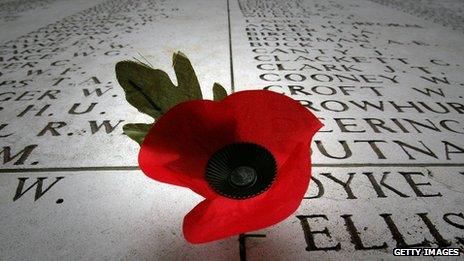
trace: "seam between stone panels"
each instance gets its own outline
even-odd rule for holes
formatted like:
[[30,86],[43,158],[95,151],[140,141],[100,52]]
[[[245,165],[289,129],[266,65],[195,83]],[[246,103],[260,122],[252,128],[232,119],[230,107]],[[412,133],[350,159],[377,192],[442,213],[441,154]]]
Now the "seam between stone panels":
[[235,91],[234,79],[233,62],[232,42],[231,31],[231,26],[230,9],[230,5],[229,0],[227,0],[227,5],[228,23],[228,29],[229,47],[229,52],[230,60],[229,58],[230,66],[231,85],[231,93],[234,93]]
[[[77,172],[84,171],[121,171],[140,170],[139,166],[94,166],[92,167],[61,167],[39,168],[20,168],[0,169],[0,173],[23,173],[32,172],[62,172],[73,171]],[[341,168],[364,167],[464,167],[464,163],[416,163],[412,164],[406,163],[323,163],[317,164],[312,164],[312,167],[328,167]]]
[[71,171],[77,172],[84,171],[121,171],[136,170],[140,170],[139,166],[91,166],[89,167],[60,167],[38,168],[27,168],[5,169],[0,169],[0,173],[6,173],[39,172],[59,172],[64,171],[62,172]]

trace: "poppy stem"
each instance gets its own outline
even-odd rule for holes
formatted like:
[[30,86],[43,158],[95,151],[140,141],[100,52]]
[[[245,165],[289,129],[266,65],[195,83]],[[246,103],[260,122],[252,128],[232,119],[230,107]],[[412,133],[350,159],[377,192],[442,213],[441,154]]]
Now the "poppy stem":
[[238,239],[239,243],[239,249],[240,257],[240,261],[246,261],[246,251],[245,238],[246,238],[245,234],[240,234]]

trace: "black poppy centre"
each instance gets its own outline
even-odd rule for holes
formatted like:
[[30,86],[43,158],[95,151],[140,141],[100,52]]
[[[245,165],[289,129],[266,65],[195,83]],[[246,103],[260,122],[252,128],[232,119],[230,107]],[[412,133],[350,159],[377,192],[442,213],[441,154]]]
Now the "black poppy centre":
[[233,143],[222,148],[213,154],[207,164],[205,173],[206,179],[209,184],[217,193],[229,198],[238,199],[244,199],[256,196],[267,190],[272,184],[276,176],[277,171],[276,162],[272,154],[265,147],[252,143]]

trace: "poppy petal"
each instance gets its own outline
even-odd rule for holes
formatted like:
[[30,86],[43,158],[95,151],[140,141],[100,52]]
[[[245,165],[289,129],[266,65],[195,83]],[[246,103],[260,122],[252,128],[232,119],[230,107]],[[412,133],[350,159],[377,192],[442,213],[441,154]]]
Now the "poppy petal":
[[256,143],[266,148],[271,151],[277,162],[277,166],[280,167],[299,143],[309,144],[311,138],[323,125],[312,113],[298,102],[282,94],[270,91],[254,90],[237,92],[226,98],[223,103],[234,112],[236,133],[236,137],[238,141]]
[[187,187],[205,197],[213,198],[217,195],[207,183],[204,177],[204,171],[209,157],[219,148],[233,142],[235,138],[235,121],[231,111],[217,102],[202,100],[181,103],[170,110],[156,122],[145,138],[141,146],[138,159],[140,168],[149,177],[162,182]]
[[276,160],[278,169],[283,164],[298,143],[309,143],[312,136],[322,125],[317,118],[297,102],[283,95],[269,91],[254,90],[235,93],[227,97],[221,102],[202,100],[184,102],[171,109],[156,122],[143,141],[139,155],[139,164],[142,170],[147,176],[162,182],[187,187],[206,198],[213,198],[218,196],[205,181],[204,172],[208,160],[218,149],[235,142],[250,142],[262,145],[271,151]]
[[277,223],[283,220],[293,213],[299,206],[308,187],[311,175],[310,159],[308,146],[300,144],[278,171],[276,180],[269,190],[255,197],[244,200],[236,200],[227,198],[220,196],[213,199],[206,199],[199,204],[194,208],[185,216],[183,226],[184,237],[191,243],[203,243],[220,239],[239,234],[264,228]]

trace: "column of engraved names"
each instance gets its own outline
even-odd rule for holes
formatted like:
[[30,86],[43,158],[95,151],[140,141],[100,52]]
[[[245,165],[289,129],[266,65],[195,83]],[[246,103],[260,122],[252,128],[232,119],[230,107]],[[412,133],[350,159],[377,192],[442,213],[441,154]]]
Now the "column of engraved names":
[[[179,12],[177,8],[167,1],[141,1],[111,0],[98,5],[33,31],[16,39],[5,42],[1,45],[0,62],[0,111],[2,118],[0,125],[0,133],[2,166],[58,166],[63,158],[69,158],[61,163],[66,166],[78,165],[80,160],[90,159],[89,154],[103,155],[98,151],[107,151],[106,158],[123,158],[119,165],[132,165],[125,157],[121,157],[118,149],[113,147],[122,144],[135,151],[136,147],[127,142],[120,134],[123,122],[130,119],[131,113],[120,113],[128,108],[114,78],[114,64],[119,60],[131,58],[137,52],[130,46],[135,40],[131,36],[147,26],[151,26],[159,20],[169,18]],[[89,165],[103,165],[108,164],[88,161],[81,164]],[[60,151],[66,143],[66,152]],[[94,146],[99,142],[106,146]],[[71,150],[75,147],[80,149]]]
[[[434,44],[413,40],[406,42],[382,37],[381,31],[391,27],[402,28],[406,31],[423,30],[420,25],[403,23],[367,23],[348,13],[344,17],[326,10],[343,10],[343,6],[335,5],[330,8],[321,4],[316,5],[316,10],[299,5],[297,0],[291,10],[288,3],[282,6],[277,3],[262,3],[252,16],[246,6],[250,2],[240,1],[246,18],[245,32],[249,42],[249,53],[256,71],[255,83],[256,87],[283,93],[298,100],[319,116],[326,126],[315,141],[315,155],[322,162],[337,162],[341,160],[353,162],[460,162],[464,157],[464,144],[460,141],[464,133],[462,93],[463,78],[457,74],[460,64],[438,57],[427,59],[413,55],[396,55],[393,51],[401,48],[409,51],[413,49],[426,51]],[[335,135],[338,139],[325,139]],[[431,135],[441,138],[429,139]]]
[[[397,246],[446,246],[462,244],[462,226],[464,219],[457,203],[444,204],[459,197],[451,184],[460,182],[464,145],[461,141],[464,133],[462,118],[464,108],[461,95],[463,78],[457,73],[461,63],[453,59],[431,56],[421,56],[417,54],[435,48],[439,48],[438,44],[407,37],[390,38],[383,35],[382,30],[393,30],[396,34],[426,30],[422,25],[414,23],[369,20],[349,11],[363,7],[356,3],[339,4],[334,2],[272,1],[238,1],[245,20],[243,31],[247,38],[249,64],[256,69],[248,86],[283,93],[297,100],[321,118],[325,126],[315,138],[311,157],[315,166],[329,166],[341,164],[347,167],[332,172],[313,170],[312,184],[302,208],[311,209],[311,214],[297,216],[303,229],[308,251],[349,249],[360,250],[384,249]],[[330,212],[313,214],[317,200],[325,202],[325,198],[340,200]],[[327,226],[310,226],[314,221],[329,225],[349,234],[350,242],[336,241]],[[363,215],[346,208],[352,200],[369,211]],[[445,169],[415,168],[417,163],[457,167]],[[384,212],[375,211],[374,206],[386,206]],[[437,181],[434,177],[435,171],[444,177]],[[392,208],[397,202],[405,204],[398,209]],[[408,205],[418,206],[416,210],[407,209]],[[375,168],[386,163],[390,168]],[[414,228],[414,231],[403,230],[399,227]],[[356,170],[349,166],[365,166]],[[365,225],[363,233],[359,222]]]
[[38,9],[44,9],[48,7],[53,3],[58,0],[38,0],[34,1],[28,0],[17,0],[15,1],[8,1],[0,4],[0,21],[5,22],[14,21],[18,19],[25,12]]

